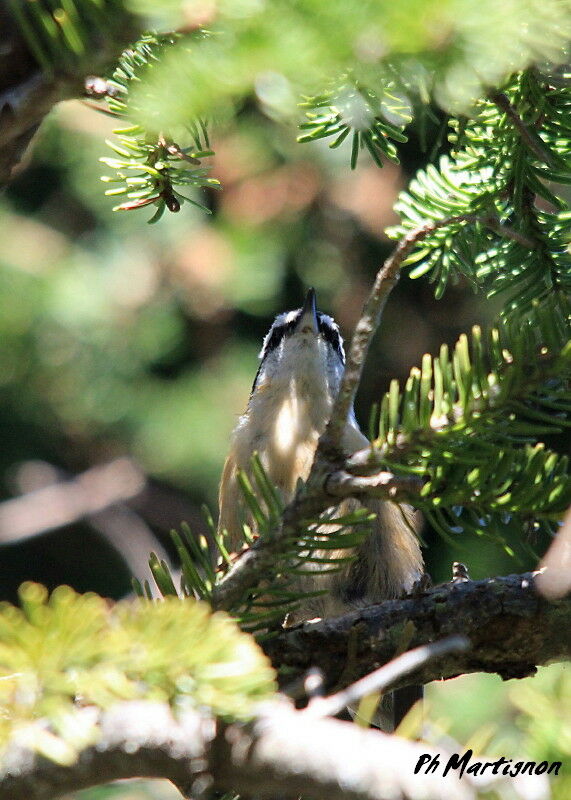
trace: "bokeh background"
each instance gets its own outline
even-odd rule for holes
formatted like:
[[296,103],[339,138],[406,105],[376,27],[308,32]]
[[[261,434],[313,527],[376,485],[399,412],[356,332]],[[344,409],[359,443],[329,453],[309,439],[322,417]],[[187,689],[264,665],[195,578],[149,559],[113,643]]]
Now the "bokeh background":
[[[403,163],[378,169],[365,152],[351,173],[347,149],[331,150],[322,142],[297,145],[294,125],[277,125],[251,102],[230,123],[213,132],[212,174],[224,188],[197,196],[212,212],[211,216],[186,204],[179,214],[166,214],[157,225],[146,225],[150,211],[114,213],[99,178],[113,121],[78,101],[62,103],[40,129],[32,148],[0,203],[0,597],[13,602],[19,583],[32,579],[53,587],[62,583],[117,599],[131,593],[131,575],[148,578],[147,557],[151,550],[175,562],[168,532],[185,520],[197,534],[206,530],[201,504],[216,512],[217,486],[231,431],[247,401],[262,338],[276,313],[299,305],[308,286],[316,287],[320,308],[336,317],[346,338],[350,335],[376,271],[392,247],[383,230],[397,221],[391,206],[415,170],[446,148],[446,117],[437,109],[400,149]],[[437,353],[442,342],[452,345],[472,324],[490,325],[497,310],[462,283],[450,288],[438,303],[428,280],[410,281],[405,275],[391,298],[369,357],[357,404],[357,417],[366,430],[372,404],[380,399],[393,376],[403,380],[425,352]],[[476,750],[492,737],[489,724],[500,725],[500,753],[515,751],[532,717],[519,714],[545,685],[554,699],[564,692],[565,666],[542,670],[539,680],[505,686],[495,677],[473,676],[428,689],[431,722],[465,743],[477,730]],[[448,580],[454,559],[466,562],[473,579],[533,568],[546,543],[509,536],[504,548],[492,539],[461,536],[446,542],[426,529],[426,562],[435,582]],[[168,798],[178,796],[168,785],[151,781],[83,792],[81,798]]]

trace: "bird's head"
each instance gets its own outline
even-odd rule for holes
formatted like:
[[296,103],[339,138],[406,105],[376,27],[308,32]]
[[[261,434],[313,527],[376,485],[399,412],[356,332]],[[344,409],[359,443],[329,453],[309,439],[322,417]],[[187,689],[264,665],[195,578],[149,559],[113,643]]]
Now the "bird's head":
[[293,383],[307,385],[317,391],[327,391],[332,397],[337,393],[344,368],[345,358],[342,338],[338,327],[333,318],[317,310],[315,290],[311,288],[307,293],[304,303],[300,308],[282,313],[277,316],[264,340],[260,354],[261,362],[252,389],[252,396],[263,386],[274,385],[283,383],[287,386]]

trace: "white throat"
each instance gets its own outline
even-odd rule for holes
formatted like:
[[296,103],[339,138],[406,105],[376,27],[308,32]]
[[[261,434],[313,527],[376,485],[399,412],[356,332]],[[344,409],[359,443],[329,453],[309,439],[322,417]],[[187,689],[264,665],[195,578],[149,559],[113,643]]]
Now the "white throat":
[[252,395],[246,412],[241,419],[235,432],[237,448],[244,454],[257,451],[272,481],[281,489],[287,499],[291,496],[298,476],[305,480],[310,469],[318,439],[328,421],[342,370],[341,363],[337,368],[328,355],[327,343],[313,334],[300,332],[293,335],[284,343],[284,347],[264,364],[255,390]]

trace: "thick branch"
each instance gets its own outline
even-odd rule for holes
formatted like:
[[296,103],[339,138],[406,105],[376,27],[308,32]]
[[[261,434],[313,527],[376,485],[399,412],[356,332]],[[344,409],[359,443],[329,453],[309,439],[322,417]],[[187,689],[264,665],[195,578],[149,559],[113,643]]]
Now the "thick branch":
[[[187,795],[199,796],[207,789],[266,797],[303,795],[330,800],[422,800],[469,800],[476,797],[476,788],[509,781],[517,791],[517,785],[513,780],[491,775],[483,780],[451,771],[444,777],[441,772],[415,775],[414,770],[422,754],[435,755],[434,748],[336,720],[316,718],[307,712],[294,711],[288,702],[267,704],[251,725],[217,726],[215,720],[197,712],[186,712],[176,719],[166,704],[148,702],[123,702],[104,713],[91,708],[83,709],[88,725],[95,721],[100,735],[97,744],[85,747],[76,763],[67,766],[50,761],[15,743],[9,746],[0,771],[0,800],[50,800],[66,793],[113,780],[137,777],[169,778]],[[447,754],[439,751],[440,759],[446,764]]]
[[[317,667],[323,672],[327,686],[334,686],[342,674],[351,681],[357,679],[393,658],[399,647],[405,625],[414,625],[414,633],[408,647],[415,647],[451,635],[464,635],[471,641],[468,651],[455,653],[430,662],[407,677],[395,681],[392,688],[412,684],[417,684],[477,671],[495,673],[506,679],[534,674],[536,666],[571,657],[571,596],[551,603],[538,594],[535,583],[538,572],[476,581],[465,581],[437,586],[422,594],[361,609],[336,619],[305,622],[263,643],[266,652],[277,667],[287,668],[287,681],[303,676],[310,667]],[[348,652],[351,652],[351,674],[347,675]]]

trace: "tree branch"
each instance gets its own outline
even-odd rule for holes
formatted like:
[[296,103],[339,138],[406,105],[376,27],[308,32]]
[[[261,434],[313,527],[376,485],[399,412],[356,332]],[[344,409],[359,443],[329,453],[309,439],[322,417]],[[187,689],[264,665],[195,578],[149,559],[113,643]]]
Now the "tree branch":
[[535,585],[538,572],[476,581],[460,581],[435,587],[421,594],[361,609],[334,619],[304,622],[261,644],[276,667],[286,668],[288,682],[300,678],[313,666],[323,671],[326,686],[333,687],[347,669],[348,653],[352,652],[350,680],[358,679],[392,659],[398,650],[405,625],[415,626],[409,647],[417,647],[447,636],[459,635],[467,637],[472,644],[469,650],[450,654],[433,661],[391,684],[390,689],[412,684],[419,684],[472,672],[498,673],[504,679],[524,677],[534,673],[536,666],[571,657],[571,595],[552,604],[539,595]]
[[[0,503],[0,543],[13,542],[33,537],[78,521],[82,519],[105,511],[115,505],[138,495],[145,486],[145,475],[131,459],[123,457],[91,468],[81,474],[67,480],[58,480],[56,468],[51,468],[52,483]],[[51,466],[46,465],[46,472]]]
[[321,461],[335,460],[341,451],[341,440],[350,410],[352,408],[366,358],[371,342],[380,322],[381,315],[389,295],[398,281],[401,266],[410,252],[418,242],[440,227],[450,224],[464,217],[455,217],[431,222],[412,231],[404,237],[386,260],[377,274],[371,291],[366,301],[360,318],[356,326],[347,355],[344,373],[328,424],[318,444],[312,474],[317,473]]
[[500,223],[498,219],[492,215],[488,215],[481,217],[474,215],[474,222],[479,222],[503,238],[509,239],[530,250],[535,250],[539,246],[538,242],[514,229],[510,226]]
[[423,485],[423,480],[416,476],[408,476],[396,475],[390,472],[382,471],[369,476],[354,475],[344,470],[338,470],[328,475],[325,481],[325,490],[332,497],[338,498],[355,497],[362,495],[373,497],[389,498],[396,501],[400,499],[410,499],[411,495],[418,494]]
[[74,477],[69,477],[62,470],[44,462],[24,463],[16,473],[16,483],[21,485],[22,495],[0,503],[0,543],[14,542],[41,535],[53,530],[85,520],[94,529],[103,535],[124,560],[133,576],[142,580],[148,575],[148,555],[152,550],[161,559],[170,564],[169,555],[142,517],[126,505],[126,501],[140,497],[147,484],[146,477],[131,459],[118,458],[110,462],[93,467]]
[[462,636],[453,636],[408,651],[395,658],[390,662],[333,695],[323,698],[319,696],[310,702],[308,709],[312,714],[316,713],[320,716],[335,716],[341,712],[347,707],[353,705],[367,695],[384,691],[396,681],[420,668],[431,660],[450,653],[467,650],[470,646],[469,640]]
[[549,166],[554,166],[553,159],[550,153],[542,145],[541,139],[537,134],[535,136],[519,115],[516,109],[512,104],[506,94],[502,92],[491,92],[490,98],[506,115],[518,132],[522,140],[532,153],[543,163]]
[[76,68],[61,69],[59,64],[55,63],[53,73],[42,72],[36,60],[9,9],[0,9],[0,187],[9,181],[13,170],[22,157],[30,141],[44,118],[57,103],[63,100],[81,96],[84,89],[84,77],[102,70],[119,56],[121,52],[140,32],[143,20],[132,15],[117,3],[110,17],[113,21],[103,36],[101,31],[93,30],[93,46],[89,48],[86,56],[77,58]]
[[[79,712],[89,727],[95,722],[99,736],[97,743],[83,747],[75,764],[63,765],[49,760],[14,742],[9,745],[0,768],[0,800],[47,800],[103,782],[136,777],[168,778],[186,795],[200,796],[206,790],[230,791],[263,798],[302,795],[331,800],[471,800],[476,797],[477,788],[491,788],[509,782],[518,797],[518,782],[488,773],[483,779],[466,774],[461,778],[454,769],[447,774],[413,772],[422,755],[436,756],[435,748],[337,720],[317,718],[304,711],[295,711],[288,702],[272,702],[265,705],[250,725],[218,725],[216,720],[196,711],[186,712],[175,718],[167,705],[155,702],[132,701],[120,703],[105,712],[86,707]],[[446,763],[448,754],[439,749],[438,755]],[[548,784],[545,775],[534,780]],[[44,724],[37,720],[29,728]]]

